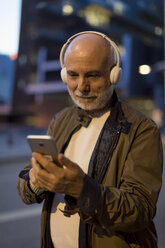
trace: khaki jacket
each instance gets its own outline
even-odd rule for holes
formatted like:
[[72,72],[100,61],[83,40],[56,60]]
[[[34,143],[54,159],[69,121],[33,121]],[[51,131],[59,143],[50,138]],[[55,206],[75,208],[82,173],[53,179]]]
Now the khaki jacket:
[[[163,156],[161,140],[159,131],[154,122],[125,103],[121,103],[115,98],[111,111],[111,114],[104,126],[94,150],[90,161],[88,174],[85,178],[84,183],[84,187],[80,197],[77,201],[70,196],[66,196],[66,210],[65,215],[69,215],[78,212],[81,218],[79,247],[106,248],[123,248],[127,247],[136,248],[157,248],[157,237],[153,221],[156,211],[156,205],[162,181],[162,172]],[[57,144],[58,150],[63,153],[73,133],[77,131],[82,125],[87,127],[90,121],[90,117],[83,111],[74,106],[66,109],[54,116],[48,128],[48,134],[54,136]],[[18,190],[22,199],[26,204],[39,203],[44,200],[44,205],[42,214],[41,245],[42,248],[48,248],[53,247],[50,237],[49,215],[54,194],[49,192],[45,192],[38,196],[29,188],[28,175],[31,164],[20,173],[18,183]]]

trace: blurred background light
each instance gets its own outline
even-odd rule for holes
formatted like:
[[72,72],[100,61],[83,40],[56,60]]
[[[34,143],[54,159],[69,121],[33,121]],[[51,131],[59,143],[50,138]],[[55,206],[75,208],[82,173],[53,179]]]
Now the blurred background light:
[[120,1],[116,1],[114,4],[114,12],[119,15],[122,15],[124,12],[124,6],[122,2]]
[[155,34],[156,34],[161,36],[163,33],[163,29],[160,27],[156,26],[155,29]]
[[140,66],[139,67],[139,73],[143,75],[146,75],[150,73],[151,71],[151,67],[148,65],[142,65]]
[[17,53],[13,55],[11,55],[9,56],[12,61],[16,60],[18,58],[18,54]]
[[72,5],[70,4],[72,3],[64,3],[63,7],[62,8],[63,15],[69,15],[73,13],[74,9]]
[[110,10],[108,10],[98,5],[94,4],[90,5],[88,5],[85,10],[83,14],[86,20],[86,22],[95,27],[99,27],[110,23],[111,14]]

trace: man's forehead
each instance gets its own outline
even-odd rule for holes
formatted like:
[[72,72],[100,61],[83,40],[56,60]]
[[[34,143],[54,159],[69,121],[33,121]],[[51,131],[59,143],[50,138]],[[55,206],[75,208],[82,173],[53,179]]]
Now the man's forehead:
[[79,47],[83,48],[84,46],[87,50],[87,48],[92,48],[100,46],[107,47],[105,46],[109,45],[108,41],[99,35],[95,34],[82,34],[76,37],[72,40],[71,41],[69,44],[67,50],[68,48],[73,49],[78,49]]
[[91,60],[94,56],[98,57],[97,56],[101,58],[103,56],[107,57],[110,51],[110,45],[109,45],[107,40],[100,36],[95,34],[83,34],[73,39],[68,46],[65,52],[64,56],[64,60],[66,60],[67,57],[86,57],[90,58],[91,55]]

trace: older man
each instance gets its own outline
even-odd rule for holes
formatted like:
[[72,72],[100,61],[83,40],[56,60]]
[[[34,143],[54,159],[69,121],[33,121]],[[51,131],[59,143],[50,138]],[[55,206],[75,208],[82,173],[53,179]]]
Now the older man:
[[[113,85],[119,81],[121,70],[119,63],[119,55],[115,43],[102,34],[93,31],[80,33],[72,37],[65,45],[61,55],[62,78],[67,84],[69,93],[76,106],[68,107],[53,117],[48,129],[48,134],[54,137],[59,151],[58,165],[49,161],[39,153],[32,153],[32,164],[26,167],[20,174],[18,185],[18,190],[23,201],[27,204],[44,202],[42,217],[41,248],[47,248],[53,247],[60,248],[110,248],[123,248],[127,247],[148,248],[157,248],[157,237],[153,221],[156,209],[156,204],[161,185],[162,167],[162,147],[159,132],[155,124],[148,118],[123,102],[119,101],[115,92]],[[115,53],[117,57],[117,66],[116,64]]]

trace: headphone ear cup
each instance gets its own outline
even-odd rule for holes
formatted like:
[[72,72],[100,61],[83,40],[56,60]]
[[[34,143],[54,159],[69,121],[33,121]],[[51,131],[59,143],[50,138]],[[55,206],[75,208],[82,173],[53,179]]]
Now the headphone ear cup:
[[114,67],[113,68],[110,73],[110,83],[113,84],[117,84],[120,80],[122,76],[122,71],[121,67],[116,66]]
[[64,67],[63,69],[62,67],[61,74],[61,78],[64,83],[67,84],[67,74],[66,67]]

